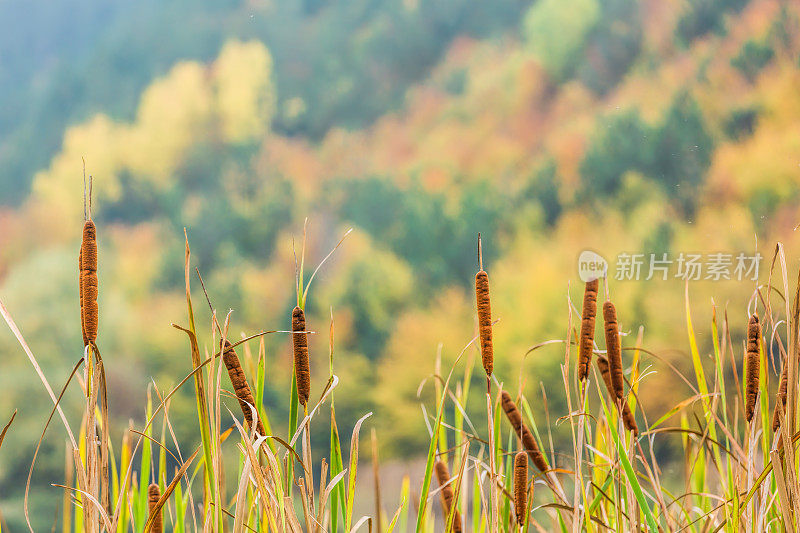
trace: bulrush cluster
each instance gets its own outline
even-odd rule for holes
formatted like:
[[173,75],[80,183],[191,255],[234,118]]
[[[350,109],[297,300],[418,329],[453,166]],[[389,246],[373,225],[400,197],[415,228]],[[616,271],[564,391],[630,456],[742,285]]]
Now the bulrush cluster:
[[518,452],[515,457],[514,464],[514,473],[513,477],[514,489],[514,505],[517,522],[520,526],[524,524],[527,510],[527,494],[528,472],[528,462],[526,452]]
[[592,355],[594,339],[596,309],[599,281],[596,279],[586,282],[585,286],[581,319],[581,325],[579,349],[578,370],[578,380],[585,380],[588,375]]
[[745,417],[749,423],[752,419],[755,411],[756,399],[758,391],[760,372],[760,368],[759,361],[761,333],[757,314],[753,314],[750,318],[748,324],[745,369],[745,381],[746,385],[745,404]]
[[[225,365],[245,419],[249,428],[253,428],[253,407],[256,406],[255,400],[238,357],[232,345],[229,341],[225,340],[224,344],[223,359]],[[256,431],[262,436],[266,435],[261,419],[257,417],[256,422]]]
[[294,368],[299,401],[303,406],[307,406],[308,401],[310,394],[310,367],[308,345],[308,336],[306,332],[306,324],[304,310],[297,306],[293,309],[292,316],[292,332],[294,363]]
[[[454,501],[454,492],[450,480],[450,474],[447,465],[442,461],[435,462],[435,470],[438,481],[441,488],[440,493],[440,497],[442,505],[443,514],[445,521],[450,514]],[[458,509],[452,509],[452,524],[451,531],[455,533],[461,533],[462,530],[461,517]]]
[[548,470],[548,464],[537,443],[533,435],[523,421],[522,416],[515,403],[507,391],[503,390],[501,394],[501,400],[502,408],[521,442],[523,447],[534,464],[540,471],[544,472]]

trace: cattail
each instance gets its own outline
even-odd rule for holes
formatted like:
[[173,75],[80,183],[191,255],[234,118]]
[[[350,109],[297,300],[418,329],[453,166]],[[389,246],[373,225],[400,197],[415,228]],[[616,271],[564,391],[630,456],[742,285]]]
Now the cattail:
[[514,502],[515,512],[518,524],[524,525],[527,509],[527,493],[528,471],[528,464],[526,452],[518,452],[515,457],[514,464],[514,475],[513,479],[514,485]]
[[310,368],[308,346],[307,333],[296,333],[299,332],[305,332],[306,328],[305,315],[303,309],[297,306],[293,309],[292,316],[292,320],[294,363],[294,368],[297,386],[299,400],[302,405],[306,406],[310,395]]
[[524,423],[520,412],[508,392],[504,390],[501,395],[501,402],[502,408],[505,413],[528,455],[539,470],[543,472],[548,471],[548,465],[545,457],[542,453],[533,435]]
[[[441,488],[440,496],[445,523],[453,506],[454,492],[450,482],[450,475],[447,465],[441,461],[437,461],[435,464],[436,475]],[[452,525],[451,530],[455,533],[461,533],[462,529],[461,521],[461,517],[458,509],[453,509]]]
[[476,275],[475,280],[475,287],[477,304],[478,324],[479,328],[482,362],[488,378],[493,372],[493,347],[492,334],[491,311],[488,274],[484,270],[480,270]]
[[85,221],[82,234],[82,240],[79,258],[80,267],[79,282],[82,326],[84,341],[84,345],[95,343],[98,327],[98,302],[97,252],[96,229],[92,219]]
[[754,414],[756,402],[756,398],[758,391],[760,368],[759,369],[760,339],[761,332],[760,330],[758,316],[754,314],[749,318],[746,354],[745,379],[746,386],[745,403],[745,416],[747,421],[750,422]]
[[623,400],[623,372],[621,358],[621,345],[618,327],[617,316],[615,307],[612,302],[606,301],[603,306],[604,325],[605,333],[607,354],[611,380],[613,386],[616,400]]
[[622,400],[617,401],[608,361],[604,358],[598,356],[597,360],[597,364],[601,372],[602,378],[606,386],[610,396],[619,409],[619,403],[622,406],[621,417],[623,421],[624,427],[628,430],[633,432],[634,436],[638,436],[638,426],[632,413],[629,408],[628,403]]
[[154,517],[153,515],[154,509],[161,496],[159,488],[157,484],[153,483],[148,486],[148,506],[150,515],[153,516],[150,529],[150,533],[163,533],[162,514],[160,508],[156,513]]
[[586,282],[584,295],[579,350],[578,379],[585,380],[588,375],[590,362],[592,357],[595,325],[596,307],[596,303],[599,281],[595,279],[590,281]]
[[[240,362],[235,350],[230,342],[225,340],[224,346],[223,359],[225,365],[245,419],[248,428],[253,428],[253,409],[256,405],[254,398]],[[262,422],[256,413],[257,417],[256,424],[256,430],[262,437],[266,435]]]
[[781,413],[785,413],[787,399],[788,381],[788,360],[785,360],[783,366],[780,378],[778,392],[777,392],[775,409],[774,410],[772,428],[774,433],[780,426],[780,417]]

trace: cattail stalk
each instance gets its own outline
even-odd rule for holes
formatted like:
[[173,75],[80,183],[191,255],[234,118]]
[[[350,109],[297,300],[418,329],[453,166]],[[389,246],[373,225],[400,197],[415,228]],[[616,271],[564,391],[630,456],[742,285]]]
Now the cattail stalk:
[[[156,505],[161,496],[159,488],[157,484],[153,483],[148,486],[148,506],[150,515],[152,516]],[[151,522],[150,533],[163,533],[162,514],[160,508],[153,517]]]
[[484,369],[489,378],[493,372],[493,349],[491,311],[488,273],[481,269],[476,275],[475,280],[475,289],[476,293],[478,321],[482,361]]
[[619,401],[623,400],[623,371],[621,359],[621,347],[616,310],[612,302],[606,301],[603,306],[604,325],[605,333],[607,354],[611,380],[615,395],[615,399]]
[[608,361],[605,358],[597,357],[597,364],[601,372],[602,378],[606,386],[612,400],[617,406],[618,412],[621,404],[621,417],[623,421],[624,427],[628,430],[633,432],[634,436],[638,436],[639,431],[638,426],[627,402],[623,400],[618,400],[612,379]]
[[307,405],[310,394],[310,367],[308,345],[305,316],[303,309],[297,306],[293,309],[292,316],[292,330],[294,361],[294,368],[299,402],[305,407]]
[[533,435],[523,421],[522,416],[517,406],[509,394],[504,390],[501,394],[501,402],[502,408],[521,442],[523,447],[534,464],[540,471],[545,472],[549,469],[546,458],[542,453]]
[[528,473],[528,465],[527,454],[524,452],[518,452],[515,457],[514,464],[514,475],[513,479],[514,487],[514,505],[517,522],[520,526],[524,525],[527,512],[527,495]]
[[[257,408],[256,403],[237,354],[231,343],[225,339],[224,348],[223,359],[245,420],[249,429],[253,428],[253,409]],[[259,435],[265,436],[266,432],[256,410],[256,430]]]
[[80,267],[79,280],[81,315],[84,345],[93,344],[96,340],[98,328],[98,287],[97,264],[98,255],[97,251],[96,228],[93,222],[90,218],[84,225],[82,235],[82,240],[79,258]]
[[447,466],[444,462],[439,460],[435,464],[435,470],[438,481],[441,488],[440,492],[440,496],[445,524],[452,510],[451,532],[455,533],[461,533],[462,529],[461,518],[460,514],[457,508],[453,508],[454,500],[454,493],[450,479],[450,474]]
[[748,329],[746,353],[745,376],[746,389],[745,392],[745,417],[749,423],[752,419],[755,411],[756,399],[758,391],[760,372],[760,342],[761,334],[758,317],[755,313],[750,318],[748,324]]
[[581,328],[579,348],[578,373],[578,379],[582,381],[587,378],[593,350],[597,296],[599,284],[599,280],[596,279],[586,282],[585,287],[583,303],[583,309],[581,317]]

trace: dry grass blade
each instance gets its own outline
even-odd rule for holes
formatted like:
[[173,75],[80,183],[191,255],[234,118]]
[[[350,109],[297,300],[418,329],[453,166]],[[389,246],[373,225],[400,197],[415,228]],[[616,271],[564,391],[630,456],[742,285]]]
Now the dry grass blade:
[[29,347],[17,326],[8,312],[1,300],[0,302],[0,312],[9,327],[26,354],[48,393],[64,425],[70,439],[71,443],[76,450],[78,448],[77,443],[68,422],[50,385],[33,353]]
[[[30,522],[28,508],[28,500],[32,475],[39,452],[47,430],[56,410],[60,410],[60,402],[64,395],[70,382],[77,372],[84,360],[81,358],[76,364],[69,377],[64,385],[46,422],[36,446],[27,479],[23,503],[23,508],[29,530],[33,533],[33,529]],[[83,471],[81,460],[76,458],[75,465],[80,475]],[[73,450],[78,450],[74,440],[70,442],[73,444]],[[11,420],[3,431],[3,437],[11,422]],[[12,422],[14,417],[12,415]]]
[[6,425],[5,425],[0,433],[0,447],[2,447],[2,444],[5,437],[7,433],[17,414],[17,410],[15,409],[10,419]]
[[146,533],[154,533],[153,527],[156,517],[160,513],[161,509],[169,498],[186,471],[200,451],[200,446],[194,452],[180,468],[176,473],[173,479],[164,492],[155,503],[150,506],[150,514],[144,526],[143,531]]

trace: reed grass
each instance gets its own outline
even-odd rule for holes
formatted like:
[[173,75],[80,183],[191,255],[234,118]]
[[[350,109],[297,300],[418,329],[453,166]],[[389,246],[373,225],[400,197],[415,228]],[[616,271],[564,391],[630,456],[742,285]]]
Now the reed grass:
[[[311,400],[305,301],[312,278],[304,279],[305,246],[296,277],[298,305],[293,311],[291,331],[262,332],[237,342],[227,339],[231,315],[219,321],[212,307],[211,341],[198,338],[190,289],[191,255],[186,237],[185,274],[188,325],[178,327],[189,339],[185,373],[171,389],[148,388],[142,424],[131,424],[116,449],[111,443],[104,363],[96,337],[96,296],[97,226],[86,220],[79,258],[83,356],[57,397],[36,358],[1,301],[0,312],[27,355],[54,404],[41,439],[53,418],[60,418],[66,435],[64,501],[71,506],[58,523],[63,532],[251,531],[277,532],[404,531],[411,521],[415,531],[575,531],[759,532],[800,530],[800,487],[797,421],[798,289],[783,308],[772,307],[767,293],[763,314],[749,316],[744,354],[744,383],[739,385],[736,351],[726,315],[721,327],[712,311],[710,352],[704,353],[697,343],[686,286],[687,351],[694,375],[687,376],[660,354],[646,349],[641,328],[630,360],[624,358],[616,307],[608,300],[603,307],[606,353],[593,353],[598,280],[585,284],[579,333],[566,316],[568,338],[539,344],[563,346],[563,392],[543,381],[541,392],[521,379],[514,398],[502,387],[506,364],[495,366],[488,276],[481,263],[475,281],[478,327],[449,368],[439,359],[431,364],[435,377],[435,406],[424,405],[430,440],[420,485],[405,478],[399,502],[387,503],[378,460],[378,439],[371,427],[373,494],[358,494],[359,452],[362,424],[372,424],[369,412],[348,429],[349,448],[343,446],[336,414],[338,380],[334,363],[334,329],[331,315],[328,381],[318,400]],[[283,335],[293,357],[292,383],[269,383],[284,388],[290,401],[287,415],[264,405],[265,380],[274,379],[262,340],[266,334]],[[194,384],[199,445],[193,450],[174,437],[169,401],[189,382]],[[661,413],[646,412],[638,396],[659,393],[647,385],[654,367],[690,387],[689,397]],[[462,355],[477,347],[487,378],[486,427],[475,427],[470,396],[473,363]],[[60,408],[61,397],[77,381],[85,402],[81,420],[70,420]],[[311,428],[323,410],[330,414],[324,450],[312,449]],[[679,465],[659,462],[661,445],[680,449],[685,460]],[[776,397],[771,395],[769,359],[783,359]],[[226,370],[242,415],[228,410],[222,368]],[[548,396],[564,393],[568,409],[551,417]],[[551,430],[560,425],[572,435],[572,447],[553,440]],[[781,246],[775,249],[784,284],[782,295],[791,295]],[[587,380],[593,355],[601,380]],[[275,435],[273,423],[288,428],[288,436]],[[443,504],[440,517],[431,502],[437,496]],[[360,501],[369,501],[367,514],[359,516]],[[771,342],[763,342],[762,329],[773,332]],[[520,354],[503,354],[511,365]],[[257,363],[250,347],[258,341]],[[11,418],[0,436],[13,429]],[[533,491],[536,484],[544,484],[549,490]],[[528,473],[528,460],[539,472]],[[216,352],[200,346],[220,346]],[[578,374],[571,374],[577,357]],[[110,357],[107,365],[121,364]]]

